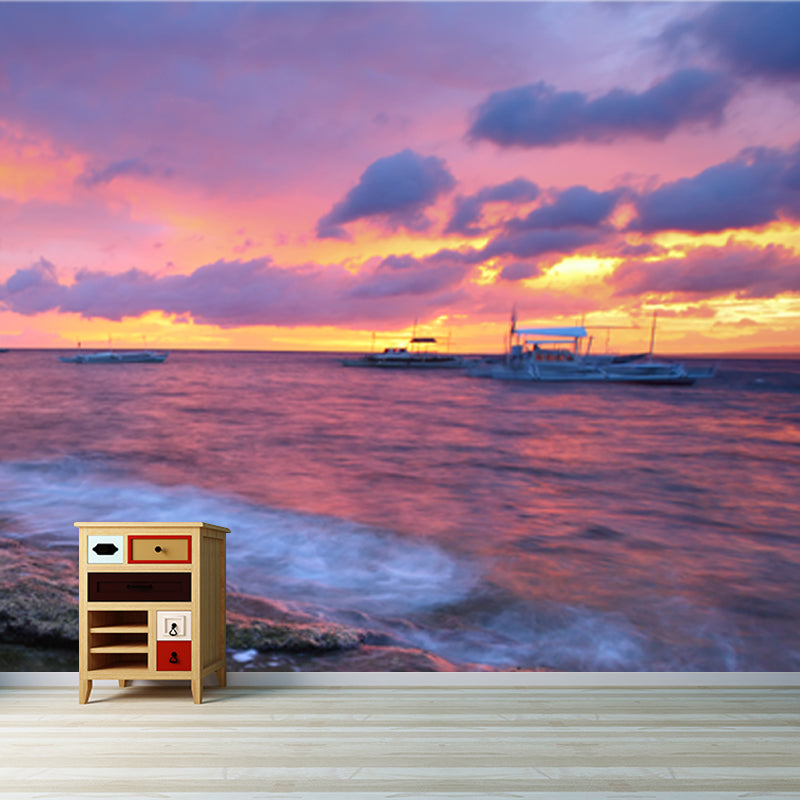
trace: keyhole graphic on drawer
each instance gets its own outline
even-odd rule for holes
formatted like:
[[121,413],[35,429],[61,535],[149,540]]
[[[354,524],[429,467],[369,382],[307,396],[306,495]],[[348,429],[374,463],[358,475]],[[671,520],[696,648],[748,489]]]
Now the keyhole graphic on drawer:
[[177,622],[172,622],[168,634],[171,636],[178,636]]
[[178,657],[177,652],[173,651],[169,659],[169,663],[176,664],[178,663]]

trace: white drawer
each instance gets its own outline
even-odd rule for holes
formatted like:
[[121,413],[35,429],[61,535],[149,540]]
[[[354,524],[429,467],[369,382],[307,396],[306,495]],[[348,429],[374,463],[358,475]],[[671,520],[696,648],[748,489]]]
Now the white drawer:
[[191,639],[191,611],[156,611],[157,625],[157,640],[170,640],[174,641],[187,640]]
[[87,554],[87,563],[92,564],[120,564],[124,563],[124,535],[104,535],[88,535]]

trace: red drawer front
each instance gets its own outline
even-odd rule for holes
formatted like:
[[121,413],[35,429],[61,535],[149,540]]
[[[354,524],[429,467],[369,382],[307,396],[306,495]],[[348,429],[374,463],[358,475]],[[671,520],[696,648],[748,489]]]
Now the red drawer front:
[[191,671],[191,641],[157,641],[157,671],[175,670],[180,671]]

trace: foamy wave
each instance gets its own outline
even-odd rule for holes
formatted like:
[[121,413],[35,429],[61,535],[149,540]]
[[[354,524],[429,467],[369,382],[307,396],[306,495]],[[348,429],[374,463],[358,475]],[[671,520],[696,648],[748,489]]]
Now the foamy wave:
[[4,533],[44,546],[78,546],[74,520],[206,521],[229,527],[227,554],[229,584],[234,590],[280,601],[325,619],[359,624],[389,634],[393,639],[474,669],[545,668],[575,670],[645,669],[647,644],[622,616],[554,604],[534,605],[485,583],[476,565],[427,542],[414,540],[347,520],[271,508],[191,486],[163,487],[127,477],[118,466],[65,457],[54,461],[0,462],[0,520]]
[[190,486],[164,487],[129,478],[104,467],[70,457],[54,461],[10,462],[0,464],[0,515],[9,533],[41,544],[75,546],[78,538],[73,524],[75,520],[120,521],[128,520],[167,521],[203,520],[231,528],[227,548],[228,580],[238,591],[330,609],[342,609],[371,614],[403,614],[460,600],[470,592],[477,578],[474,568],[434,545],[409,539],[346,520],[271,508]]

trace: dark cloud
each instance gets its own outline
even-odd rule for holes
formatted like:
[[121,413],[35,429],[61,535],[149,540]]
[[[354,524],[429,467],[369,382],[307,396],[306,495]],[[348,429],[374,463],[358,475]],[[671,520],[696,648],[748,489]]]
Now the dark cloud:
[[541,206],[534,210],[523,219],[510,221],[508,226],[510,230],[524,230],[557,229],[572,227],[595,227],[601,224],[609,217],[623,193],[621,189],[602,192],[596,192],[584,186],[573,186],[556,194],[552,202]]
[[660,140],[681,126],[697,123],[715,125],[720,124],[724,110],[734,91],[733,82],[722,74],[696,69],[687,69],[674,73],[639,94],[617,88],[594,100],[580,92],[559,91],[554,87],[541,82],[494,93],[477,109],[475,119],[468,133],[471,138],[488,140],[503,147],[516,146],[526,147],[549,146],[582,140],[607,142],[631,136]]
[[721,248],[704,246],[690,252],[683,258],[673,258],[654,262],[630,261],[620,266],[610,278],[618,297],[644,294],[675,295],[699,297],[735,294],[740,297],[753,298],[768,298],[787,292],[800,292],[800,259],[789,249],[776,245],[759,248],[731,243]]
[[796,146],[791,152],[785,152],[763,148],[744,151],[737,159],[711,167],[694,176],[669,183],[635,200],[638,217],[631,222],[629,229],[645,232],[668,230],[680,230],[702,233],[765,225],[783,216],[800,220],[800,147]]
[[430,223],[423,211],[437,200],[439,196],[452,190],[456,181],[446,168],[444,160],[433,156],[424,157],[407,148],[399,153],[379,159],[371,164],[361,176],[357,185],[349,191],[343,200],[335,204],[331,211],[318,221],[317,234],[319,238],[346,238],[347,234],[341,226],[360,219],[379,218],[395,229],[402,227],[412,230],[424,230]]
[[71,284],[60,283],[53,265],[43,259],[31,267],[17,270],[0,288],[0,308],[28,315],[54,310],[116,321],[158,310],[171,315],[191,315],[197,322],[227,327],[254,325],[282,325],[375,324],[412,318],[422,310],[443,308],[453,299],[470,268],[466,257],[450,250],[419,259],[408,256],[393,256],[365,265],[356,276],[341,267],[310,265],[292,268],[278,268],[268,257],[244,261],[219,261],[201,267],[189,275],[155,276],[136,269],[119,274],[79,271]]
[[474,262],[479,263],[493,257],[510,256],[520,259],[534,258],[547,254],[557,254],[568,255],[589,245],[601,242],[607,235],[604,231],[581,229],[561,229],[559,230],[540,230],[513,232],[497,236],[482,249],[474,252],[471,258]]
[[54,265],[42,257],[38,262],[27,268],[20,269],[7,279],[5,286],[0,285],[0,304],[4,303],[9,297],[14,297],[13,310],[23,314],[36,314],[59,306],[63,300],[65,289],[59,282]]
[[473,195],[457,198],[453,215],[446,227],[445,233],[459,233],[463,235],[479,235],[485,231],[480,225],[483,213],[483,207],[489,203],[523,203],[535,200],[539,194],[539,187],[535,184],[521,177],[505,183],[484,188]]
[[502,268],[499,279],[512,282],[534,278],[542,273],[541,269],[538,265],[528,262],[514,262]]
[[[513,218],[506,221],[484,248],[471,250],[466,257],[474,265],[492,258],[512,257],[523,262],[506,266],[501,274],[504,279],[513,280],[533,277],[539,269],[532,260],[549,254],[569,255],[585,247],[608,240],[611,230],[603,225],[613,211],[624,190],[595,192],[583,186],[574,186],[559,192],[550,193],[551,201],[539,207],[523,218]],[[520,201],[532,199],[539,194],[538,186],[520,179],[514,182],[483,190],[472,197],[480,204],[496,199],[509,197]]]
[[471,267],[466,257],[455,251],[446,250],[422,259],[417,259],[409,255],[399,256],[390,256],[382,260],[375,269],[357,280],[356,284],[349,293],[351,297],[362,298],[371,298],[429,295],[456,288],[463,280]]
[[101,168],[95,167],[88,170],[76,178],[76,182],[89,188],[110,183],[118,177],[128,176],[149,178],[154,176],[161,177],[168,177],[172,174],[170,170],[158,170],[139,158],[131,158],[111,163]]
[[797,80],[800,76],[800,47],[797,42],[800,29],[800,5],[796,2],[716,2],[693,20],[670,26],[664,37],[673,43],[688,36],[695,37],[704,52],[713,51],[732,70],[740,74],[775,79]]

